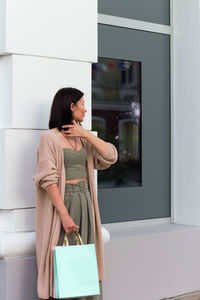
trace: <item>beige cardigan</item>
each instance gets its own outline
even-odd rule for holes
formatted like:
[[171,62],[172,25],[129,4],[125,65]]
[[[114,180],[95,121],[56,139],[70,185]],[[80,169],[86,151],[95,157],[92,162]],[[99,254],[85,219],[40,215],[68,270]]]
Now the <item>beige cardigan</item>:
[[[46,191],[48,186],[53,183],[57,183],[63,200],[64,199],[65,181],[65,176],[64,157],[59,137],[55,131],[47,130],[41,135],[37,153],[37,173],[32,177],[36,185],[36,250],[38,274],[38,281],[37,286],[38,292],[38,296],[43,299],[47,299],[53,295],[53,279],[52,248],[57,245],[60,231],[61,221],[60,217]],[[86,139],[81,138],[84,145],[87,151],[87,173],[93,206],[95,229],[95,242],[99,277],[99,281],[104,279],[104,257],[102,237],[101,226],[95,183],[94,173],[94,169],[105,169],[116,162],[118,157],[117,151],[114,145],[110,143],[110,150],[102,157]]]

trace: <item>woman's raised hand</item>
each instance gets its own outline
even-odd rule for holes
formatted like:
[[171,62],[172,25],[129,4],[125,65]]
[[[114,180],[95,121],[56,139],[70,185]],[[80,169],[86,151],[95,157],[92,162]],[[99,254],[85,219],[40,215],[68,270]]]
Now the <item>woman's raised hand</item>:
[[70,129],[66,130],[62,130],[62,133],[68,137],[73,136],[77,137],[81,137],[86,138],[88,134],[88,131],[85,129],[80,125],[75,122],[75,119],[73,122],[73,125],[63,125],[62,127],[63,129],[68,128]]
[[79,228],[74,222],[72,218],[68,215],[69,216],[64,215],[66,216],[61,216],[61,219],[62,225],[66,233],[69,234],[70,232],[74,232],[78,229],[76,228]]

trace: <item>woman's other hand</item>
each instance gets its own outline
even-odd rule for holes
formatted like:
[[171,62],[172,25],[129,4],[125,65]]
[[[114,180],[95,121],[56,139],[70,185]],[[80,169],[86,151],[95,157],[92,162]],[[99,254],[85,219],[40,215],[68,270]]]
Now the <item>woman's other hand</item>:
[[49,195],[51,200],[59,214],[61,218],[61,220],[63,227],[67,234],[71,232],[76,230],[78,227],[74,222],[72,218],[71,218],[63,201],[57,185],[58,184],[52,184],[48,186],[47,191],[48,195]]
[[79,228],[74,222],[72,218],[68,215],[62,215],[61,218],[62,225],[67,235],[68,234],[71,232],[75,232],[77,229],[78,228]]
[[[63,125],[62,128],[63,128],[62,133],[68,137],[72,136],[77,137],[81,137],[86,138],[88,135],[88,131],[80,125],[74,121],[73,120],[73,124],[71,125]],[[68,130],[65,130],[63,129],[68,128]]]

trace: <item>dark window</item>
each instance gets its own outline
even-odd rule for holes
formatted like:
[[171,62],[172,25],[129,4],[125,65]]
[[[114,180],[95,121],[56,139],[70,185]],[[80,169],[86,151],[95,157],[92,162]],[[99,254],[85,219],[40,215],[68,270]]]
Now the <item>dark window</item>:
[[105,58],[100,57],[97,63],[92,64],[92,130],[98,132],[98,136],[103,139],[114,144],[118,150],[119,156],[118,162],[108,169],[98,172],[98,187],[101,188],[141,186],[141,62],[137,62],[133,61]]

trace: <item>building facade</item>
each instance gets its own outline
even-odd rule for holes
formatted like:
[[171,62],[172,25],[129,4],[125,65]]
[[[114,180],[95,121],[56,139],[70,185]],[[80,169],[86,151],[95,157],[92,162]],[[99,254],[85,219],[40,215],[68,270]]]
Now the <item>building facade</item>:
[[[103,225],[110,233],[110,241],[105,244],[106,278],[103,284],[105,300],[115,299],[156,300],[200,290],[199,270],[200,232],[199,170],[200,166],[199,152],[200,144],[199,134],[200,122],[199,114],[200,110],[199,92],[200,12],[198,0],[152,0],[116,1],[92,0],[78,1],[0,0],[0,180],[0,300],[37,300],[36,281],[37,275],[35,253],[35,188],[31,178],[36,170],[36,153],[40,135],[47,128],[50,108],[54,94],[60,88],[66,86],[76,87],[84,92],[87,112],[83,125],[87,130],[92,130],[92,123],[102,127],[117,128],[112,134],[126,141],[126,132],[134,133],[140,140],[140,148],[136,139],[130,149],[132,161],[136,163],[140,157],[140,170],[136,185],[123,186],[120,176],[122,169],[118,170],[117,184],[106,186],[99,182],[98,194],[101,217]],[[114,82],[108,77],[109,84],[106,91],[110,100],[106,114],[104,103],[97,97],[101,92],[95,70],[103,59],[109,59],[110,69],[114,66],[113,60],[124,62],[132,62],[131,74],[121,70],[121,95],[125,101],[125,107],[115,100],[118,96],[111,97],[109,91]],[[137,117],[123,117],[130,104],[129,91],[139,84],[133,80],[134,71],[140,76],[140,90],[134,90],[133,101],[140,110],[141,126],[137,127]],[[126,159],[124,148],[120,148],[120,159]]]

